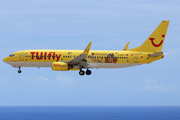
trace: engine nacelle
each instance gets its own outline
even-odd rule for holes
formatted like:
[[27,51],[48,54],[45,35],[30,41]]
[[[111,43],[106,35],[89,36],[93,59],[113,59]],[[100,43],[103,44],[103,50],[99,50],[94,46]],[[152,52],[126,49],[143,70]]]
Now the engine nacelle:
[[52,66],[52,70],[57,71],[68,71],[69,70],[68,67],[68,63],[62,62],[53,62]]

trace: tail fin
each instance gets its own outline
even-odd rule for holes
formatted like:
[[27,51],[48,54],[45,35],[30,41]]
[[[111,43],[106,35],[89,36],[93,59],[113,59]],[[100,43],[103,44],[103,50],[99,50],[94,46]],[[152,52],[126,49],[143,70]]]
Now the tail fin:
[[165,38],[167,30],[169,24],[169,20],[163,20],[160,24],[148,38],[141,46],[131,49],[127,50],[130,51],[135,51],[150,52],[161,52]]

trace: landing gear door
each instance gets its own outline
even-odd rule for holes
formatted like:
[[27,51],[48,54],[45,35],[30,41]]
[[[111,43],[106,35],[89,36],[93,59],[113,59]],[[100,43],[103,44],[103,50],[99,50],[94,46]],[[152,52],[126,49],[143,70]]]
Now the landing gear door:
[[134,56],[134,63],[138,63],[138,53],[135,53]]
[[24,52],[20,52],[19,57],[19,61],[24,61]]

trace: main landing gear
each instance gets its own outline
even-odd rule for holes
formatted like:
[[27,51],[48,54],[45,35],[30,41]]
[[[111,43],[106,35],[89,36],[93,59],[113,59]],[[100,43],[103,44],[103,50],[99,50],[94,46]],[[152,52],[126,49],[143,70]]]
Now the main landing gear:
[[[83,76],[85,73],[82,69],[80,69],[79,74],[79,75]],[[91,75],[92,72],[90,72],[92,71],[87,69],[86,72],[86,75]]]
[[21,73],[20,66],[18,71],[19,75]]

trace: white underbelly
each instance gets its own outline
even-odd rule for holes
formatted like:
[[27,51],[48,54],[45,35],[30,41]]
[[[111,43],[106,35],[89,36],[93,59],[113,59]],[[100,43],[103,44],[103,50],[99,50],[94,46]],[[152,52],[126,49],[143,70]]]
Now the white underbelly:
[[5,62],[8,64],[12,65],[14,67],[18,67],[16,68],[21,67],[52,67],[52,62]]
[[[122,68],[136,66],[140,65],[142,64],[136,63],[88,63],[89,68]],[[16,68],[23,67],[52,67],[52,62],[5,62],[8,64],[12,65],[14,67],[18,67]]]
[[140,65],[142,64],[136,63],[89,63],[89,67],[92,68],[122,68],[136,66]]

